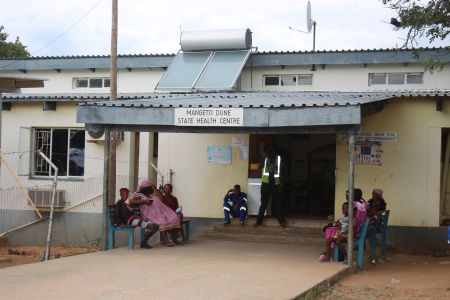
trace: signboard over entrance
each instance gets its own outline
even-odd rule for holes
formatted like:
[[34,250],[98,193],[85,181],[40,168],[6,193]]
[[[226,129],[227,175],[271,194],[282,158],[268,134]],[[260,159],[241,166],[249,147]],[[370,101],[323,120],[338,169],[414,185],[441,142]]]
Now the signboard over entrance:
[[243,127],[243,108],[175,108],[174,121],[174,126],[203,126],[226,127]]

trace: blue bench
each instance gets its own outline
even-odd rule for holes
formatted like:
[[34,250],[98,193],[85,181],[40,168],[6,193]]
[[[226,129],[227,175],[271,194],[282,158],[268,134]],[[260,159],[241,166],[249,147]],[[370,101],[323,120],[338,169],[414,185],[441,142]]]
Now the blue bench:
[[387,210],[382,213],[382,221],[381,225],[380,232],[376,232],[375,234],[369,234],[368,238],[371,250],[371,257],[374,258],[376,257],[376,235],[379,234],[381,235],[381,252],[384,256],[385,255],[387,251],[387,230],[390,211],[391,210]]
[[[370,220],[366,219],[363,224],[360,231],[360,234],[358,239],[354,240],[354,247],[357,248],[357,266],[359,270],[361,270],[363,265],[363,259],[365,244],[365,240],[369,221]],[[339,248],[336,244],[334,248],[333,259],[334,261],[338,261],[339,255]]]
[[[130,226],[115,226],[111,223],[114,218],[114,207],[109,207],[108,210],[109,238],[108,247],[109,251],[115,247],[115,232],[118,231],[124,231],[128,233],[128,247],[130,250],[134,249],[134,227]],[[145,229],[140,227],[140,231],[141,241],[145,240]]]

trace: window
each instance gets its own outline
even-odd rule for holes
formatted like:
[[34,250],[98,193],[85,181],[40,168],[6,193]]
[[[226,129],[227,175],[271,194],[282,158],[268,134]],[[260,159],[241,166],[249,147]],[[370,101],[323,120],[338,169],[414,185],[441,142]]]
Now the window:
[[88,80],[86,79],[76,79],[74,84],[76,88],[87,88],[88,86]]
[[386,79],[387,75],[385,74],[370,74],[370,85],[382,84],[386,84]]
[[391,85],[397,85],[404,84],[405,82],[405,74],[388,74],[388,84]]
[[279,86],[280,84],[280,80],[279,76],[264,76],[264,85],[267,86]]
[[423,73],[370,73],[369,76],[369,85],[394,85],[415,84],[423,84]]
[[56,166],[58,169],[58,176],[84,176],[84,170],[85,136],[85,131],[82,129],[68,128],[70,129],[56,128],[36,128],[34,131],[34,144],[35,148],[34,155],[33,176],[54,176],[53,171],[50,166],[37,152],[37,150],[41,150]]
[[312,79],[313,75],[311,74],[294,74],[290,75],[286,74],[286,75],[282,74],[284,75],[266,75],[265,74],[263,84],[264,82],[264,86],[289,86],[312,85]]
[[423,84],[423,74],[407,74],[407,78],[406,83],[409,84]]
[[281,85],[284,86],[295,86],[297,81],[297,76],[295,75],[281,75]]
[[312,75],[298,75],[298,85],[312,85]]
[[110,79],[108,78],[104,78],[98,77],[100,78],[74,78],[73,81],[73,88],[102,88],[109,87],[110,85]]

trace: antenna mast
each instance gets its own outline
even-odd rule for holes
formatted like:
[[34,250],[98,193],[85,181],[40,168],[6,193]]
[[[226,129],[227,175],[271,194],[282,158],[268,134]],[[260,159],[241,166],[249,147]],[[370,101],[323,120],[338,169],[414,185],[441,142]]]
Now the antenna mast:
[[304,33],[311,33],[312,30],[313,32],[313,52],[315,52],[316,31],[316,21],[312,20],[311,17],[311,5],[309,0],[307,3],[306,23],[307,27],[307,31],[300,30],[289,26],[289,29]]

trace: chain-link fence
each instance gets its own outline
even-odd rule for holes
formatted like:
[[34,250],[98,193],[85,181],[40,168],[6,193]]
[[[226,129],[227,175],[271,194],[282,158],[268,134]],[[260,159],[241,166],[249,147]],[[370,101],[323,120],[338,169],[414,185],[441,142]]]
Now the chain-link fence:
[[[52,230],[51,247],[80,247],[92,249],[98,249],[101,244],[102,228],[103,177],[94,177],[76,181],[58,181]],[[41,184],[24,188],[20,187],[13,187],[0,190],[0,235],[6,236],[9,245],[22,245],[45,246],[47,237],[52,189],[52,184]],[[116,176],[116,183],[117,190],[123,187],[128,187],[130,178],[126,176]],[[116,243],[126,245],[125,236],[123,242],[119,236]],[[34,210],[35,205],[39,211]]]

